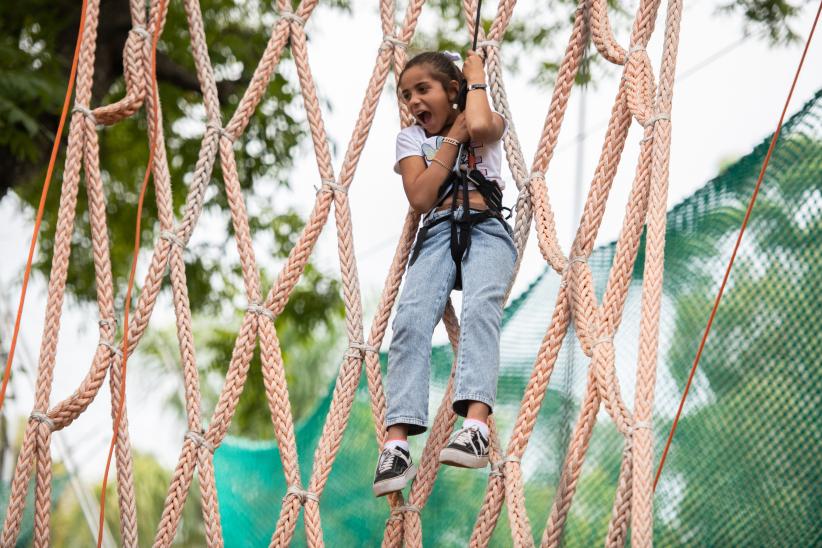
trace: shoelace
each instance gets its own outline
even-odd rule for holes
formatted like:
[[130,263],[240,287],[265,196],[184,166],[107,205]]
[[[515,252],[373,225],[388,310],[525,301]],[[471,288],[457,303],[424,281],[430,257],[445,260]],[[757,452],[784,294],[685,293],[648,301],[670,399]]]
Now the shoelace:
[[[482,436],[477,427],[472,426],[470,427],[463,428],[454,433],[451,443],[457,443],[467,445],[473,448],[478,453],[482,452],[484,443],[483,442]],[[474,440],[473,434],[476,434],[476,443]]]
[[[399,451],[389,448],[384,450],[382,454],[384,456],[380,460],[378,469],[378,473],[382,473],[392,468],[395,461],[397,457],[402,457],[402,455]],[[386,452],[388,454],[386,457]]]

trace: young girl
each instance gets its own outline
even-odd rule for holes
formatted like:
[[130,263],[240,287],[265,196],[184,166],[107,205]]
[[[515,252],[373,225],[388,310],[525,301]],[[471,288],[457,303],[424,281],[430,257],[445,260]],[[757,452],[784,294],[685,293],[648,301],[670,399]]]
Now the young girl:
[[[389,352],[386,390],[388,404],[386,420],[387,439],[377,464],[373,488],[377,497],[403,489],[415,474],[406,436],[423,433],[427,426],[431,338],[452,288],[463,289],[463,304],[452,410],[466,419],[439,455],[441,463],[478,469],[488,464],[489,429],[486,421],[494,406],[499,362],[499,338],[503,301],[513,270],[517,254],[510,228],[501,215],[501,139],[508,126],[502,116],[490,109],[482,60],[470,51],[461,73],[448,53],[425,52],[409,60],[400,76],[398,89],[402,99],[416,119],[416,124],[402,130],[397,137],[395,171],[401,175],[405,192],[412,209],[426,214],[408,267],[406,279],[398,305]],[[461,85],[465,91],[463,112],[458,109]]]

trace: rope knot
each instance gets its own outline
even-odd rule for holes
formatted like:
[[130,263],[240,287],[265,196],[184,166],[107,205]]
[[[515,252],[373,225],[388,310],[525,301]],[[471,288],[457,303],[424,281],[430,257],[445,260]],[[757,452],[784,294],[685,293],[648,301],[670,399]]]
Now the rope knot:
[[403,518],[402,514],[406,512],[414,512],[418,514],[420,513],[420,509],[417,505],[409,504],[405,504],[391,509],[390,517],[386,521],[386,526],[391,522],[395,522],[397,521],[402,522]]
[[159,238],[169,241],[172,245],[176,245],[182,249],[186,248],[185,247],[185,242],[175,234],[176,233],[172,231],[164,230],[160,232]]
[[498,49],[500,48],[500,42],[496,40],[490,39],[482,40],[477,42],[477,48],[486,47]]
[[347,194],[349,188],[336,182],[336,180],[327,178],[323,178],[319,187],[315,186],[316,193],[319,194],[322,192],[328,192],[332,194],[332,195],[336,192]]
[[88,106],[82,105],[78,103],[75,103],[72,108],[72,113],[79,112],[89,119],[90,119],[93,124],[97,125],[97,121],[95,116],[92,110]]
[[54,431],[55,427],[55,422],[44,413],[38,411],[34,411],[29,415],[29,420],[34,421],[47,426],[49,430]]
[[623,449],[623,453],[627,453],[631,451],[633,446],[634,440],[633,435],[636,430],[643,429],[647,429],[652,430],[652,425],[650,421],[635,421],[633,424],[628,426],[626,431],[624,435],[625,437],[625,444]]
[[296,497],[302,506],[305,506],[307,500],[311,500],[319,504],[319,498],[316,494],[306,490],[304,490],[298,485],[290,485],[288,488],[286,493],[282,500],[284,504],[289,496]]
[[349,349],[344,356],[355,358],[364,359],[366,351],[367,352],[379,353],[379,347],[373,345],[369,345],[361,341],[353,341],[349,343]]
[[397,47],[395,48],[406,49],[408,45],[407,43],[391,35],[384,35],[379,50],[387,49]]
[[514,456],[506,456],[500,460],[491,464],[491,471],[489,475],[493,477],[504,477],[504,467],[506,463],[512,463],[521,464],[521,458]]
[[103,318],[99,320],[98,321],[98,326],[102,328],[106,327],[107,326],[113,328],[111,329],[116,329],[117,327],[117,322],[116,318]]
[[658,113],[646,120],[642,125],[647,128],[647,127],[652,126],[658,121],[663,120],[671,120],[671,116],[670,113]]
[[214,131],[222,138],[224,138],[231,142],[232,142],[236,139],[218,122],[212,121],[206,124],[207,129]]
[[98,344],[99,346],[103,346],[109,349],[111,353],[117,357],[118,359],[122,360],[123,356],[122,350],[115,344],[114,340],[101,340]]
[[151,36],[145,26],[141,25],[134,25],[128,32],[133,33],[146,40],[148,40]]
[[563,288],[567,286],[567,274],[571,271],[574,264],[576,263],[583,264],[587,264],[588,260],[588,257],[583,255],[578,256],[571,256],[567,261],[562,271],[562,279],[560,283],[560,287]]
[[262,315],[267,317],[273,321],[275,320],[274,313],[264,305],[258,302],[255,302],[248,305],[246,309],[249,313]]
[[419,514],[421,510],[419,506],[412,504],[406,504],[395,507],[391,511],[392,516],[401,514],[407,512],[411,512]]
[[297,15],[291,10],[281,10],[278,18],[290,21],[295,22],[303,27],[307,21],[305,19]]
[[646,52],[646,47],[641,45],[634,45],[626,52],[623,64],[627,64],[631,56],[635,53],[642,52]]
[[532,192],[532,188],[534,180],[540,180],[545,181],[545,173],[538,171],[530,173],[527,179],[523,184],[520,193],[527,193],[529,196]]
[[206,448],[212,455],[215,451],[214,445],[205,438],[205,432],[188,431],[185,435],[185,439],[189,439],[194,443],[196,448],[202,447]]
[[609,343],[613,344],[613,335],[603,335],[595,340],[591,345],[592,352],[594,348],[599,345]]

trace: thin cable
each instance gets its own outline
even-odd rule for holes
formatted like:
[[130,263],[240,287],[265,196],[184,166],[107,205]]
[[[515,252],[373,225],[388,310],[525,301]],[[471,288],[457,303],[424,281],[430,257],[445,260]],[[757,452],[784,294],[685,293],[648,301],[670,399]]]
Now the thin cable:
[[820,0],[820,4],[786,100],[775,132],[773,136],[748,205],[732,254],[727,267],[694,361],[670,432],[654,479],[653,490],[655,491],[669,451],[673,436],[675,432],[694,376],[710,331],[739,248],[761,186],[763,178],[780,133],[785,116],[809,47],[822,9],[822,0]]
[[0,411],[2,409],[9,380],[16,347],[33,260],[33,256],[37,241],[45,207],[46,200],[57,157],[74,87],[86,16],[87,0],[83,0],[76,44],[70,74],[58,127],[53,144],[49,163],[40,199],[26,264],[18,307],[9,351],[0,390]]
[[481,14],[481,8],[482,0],[478,0],[476,12],[475,27],[473,39],[472,51],[476,51],[477,44],[478,32],[480,24]]
[[105,499],[108,476],[125,404],[125,393],[127,369],[129,325],[129,315],[132,291],[135,279],[136,267],[140,249],[141,231],[141,218],[145,195],[153,167],[159,120],[159,104],[156,73],[156,54],[162,19],[166,8],[167,0],[161,0],[156,16],[155,27],[153,33],[151,61],[152,100],[154,105],[153,116],[153,128],[149,137],[149,156],[139,196],[135,232],[134,248],[124,307],[123,339],[122,344],[122,364],[121,381],[119,393],[119,403],[113,427],[113,432],[105,468],[100,499],[100,514],[98,527],[97,548],[101,548],[103,536],[105,509]]

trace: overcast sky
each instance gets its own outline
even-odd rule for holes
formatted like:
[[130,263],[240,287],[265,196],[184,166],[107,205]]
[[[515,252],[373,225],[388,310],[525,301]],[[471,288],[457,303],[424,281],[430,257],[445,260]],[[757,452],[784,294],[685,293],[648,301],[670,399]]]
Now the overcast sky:
[[[721,161],[743,155],[774,130],[816,8],[811,4],[803,11],[804,22],[797,26],[803,43],[778,49],[753,39],[742,39],[741,19],[715,15],[715,1],[695,0],[686,3],[681,33],[677,71],[682,76],[675,87],[672,112],[673,134],[669,204],[680,202],[714,176]],[[399,177],[393,173],[394,141],[400,123],[392,91],[387,87],[350,192],[353,215],[355,244],[366,309],[366,332],[387,271],[407,206]],[[373,2],[353,0],[356,17],[347,17],[320,7],[306,27],[311,39],[309,50],[320,95],[331,101],[335,110],[325,115],[327,133],[338,144],[334,167],[337,175],[381,41],[378,14]],[[586,188],[596,164],[619,75],[615,74],[587,93],[585,123],[580,129],[579,91],[572,96],[561,137],[548,173],[549,189],[562,245],[567,250],[572,238],[578,133],[585,133],[583,176]],[[141,377],[139,363],[132,359],[129,370],[130,423],[135,447],[156,453],[169,466],[176,462],[184,427],[172,421],[173,415],[158,408],[156,380]],[[5,259],[0,266],[0,322],[6,346],[31,230],[28,218],[19,215],[19,204],[11,194],[0,203],[4,229],[0,235],[0,253]],[[71,393],[86,372],[97,343],[96,318],[68,303],[62,326],[52,402]],[[101,474],[109,439],[108,396],[104,389],[89,411],[59,436],[69,444],[86,477]],[[528,165],[532,160],[551,94],[506,74],[506,85],[516,127]],[[598,242],[607,243],[617,237],[635,165],[641,131],[635,126],[630,134]],[[30,288],[15,369],[33,367],[41,335],[45,301],[45,283],[35,279]],[[313,154],[308,147],[293,171],[292,192],[276,194],[283,205],[294,204],[308,214],[319,178]],[[788,113],[796,111],[822,84],[822,43],[817,36],[808,57]],[[314,257],[325,271],[339,276],[335,229],[326,228]],[[545,267],[532,236],[515,288],[515,295]],[[10,413],[29,414],[32,403],[30,390],[19,374],[13,385],[18,399],[7,403]],[[657,73],[664,17],[664,5],[654,38],[648,48]],[[151,326],[162,326],[173,318],[168,299],[159,301]],[[505,205],[514,204],[516,188],[506,167]],[[199,229],[194,238],[207,238],[207,229]],[[163,389],[179,389],[174,378]],[[616,37],[624,46],[629,38],[622,33]],[[419,25],[424,28],[431,15],[425,14]],[[147,403],[137,407],[133,402],[147,398]],[[636,0],[625,7],[633,13]],[[236,253],[229,253],[226,260],[236,260]]]

